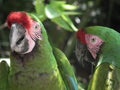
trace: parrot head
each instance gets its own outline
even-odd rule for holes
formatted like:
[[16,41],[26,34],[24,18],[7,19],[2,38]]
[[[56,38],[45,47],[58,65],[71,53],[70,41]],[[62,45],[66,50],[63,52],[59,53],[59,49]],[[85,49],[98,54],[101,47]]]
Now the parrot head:
[[8,16],[6,21],[8,26],[8,28],[12,29],[10,31],[9,40],[10,38],[10,47],[12,51],[20,54],[25,54],[31,52],[35,46],[37,40],[42,40],[42,36],[40,24],[32,19],[26,12],[11,12]]
[[93,57],[95,59],[96,59],[97,55],[99,52],[102,45],[104,41],[99,37],[95,35],[85,33],[85,31],[83,30],[79,30],[77,33],[77,37],[79,41],[83,44],[87,46],[87,48]]
[[[93,59],[91,60],[94,61],[99,61],[101,58],[102,57],[103,62],[108,62],[113,63],[115,58],[120,58],[119,55],[117,55],[119,53],[120,39],[120,34],[114,30],[113,29],[101,26],[90,26],[92,27],[88,27],[84,29],[79,30],[76,35],[77,37],[77,43],[78,43],[76,47],[76,55],[78,59],[78,60],[82,58],[82,59],[86,59],[87,57],[87,60]],[[82,47],[82,48],[79,47],[83,46]],[[88,53],[89,51],[89,55]],[[114,55],[115,53],[116,55]],[[92,55],[92,58],[91,57]],[[116,61],[115,62],[116,64]]]

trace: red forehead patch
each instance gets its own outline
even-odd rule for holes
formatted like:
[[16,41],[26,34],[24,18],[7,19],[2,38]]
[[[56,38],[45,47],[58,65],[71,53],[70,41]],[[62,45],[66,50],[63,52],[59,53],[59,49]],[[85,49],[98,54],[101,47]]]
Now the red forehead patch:
[[77,34],[77,38],[82,44],[86,44],[85,35],[84,29],[83,31],[82,29],[78,31]]
[[7,22],[9,29],[13,23],[18,23],[22,25],[27,29],[29,29],[31,25],[32,21],[33,20],[29,17],[31,16],[26,15],[28,14],[24,12],[12,12],[8,15],[7,20]]

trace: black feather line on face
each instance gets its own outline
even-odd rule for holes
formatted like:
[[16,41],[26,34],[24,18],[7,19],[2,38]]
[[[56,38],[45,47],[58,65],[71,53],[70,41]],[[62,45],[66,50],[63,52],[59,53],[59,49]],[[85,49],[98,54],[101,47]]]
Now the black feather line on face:
[[92,56],[87,48],[87,46],[82,44],[78,41],[76,45],[76,51],[75,49],[76,56],[79,62],[82,63],[84,61],[90,62],[94,62],[95,60]]
[[96,66],[97,62],[98,63],[100,56],[102,53],[101,48],[103,47],[104,43],[101,45],[99,51],[98,51],[96,59],[93,58],[86,45],[84,45],[78,41],[77,42],[75,52],[78,62],[84,67],[84,62],[87,62],[92,64]]

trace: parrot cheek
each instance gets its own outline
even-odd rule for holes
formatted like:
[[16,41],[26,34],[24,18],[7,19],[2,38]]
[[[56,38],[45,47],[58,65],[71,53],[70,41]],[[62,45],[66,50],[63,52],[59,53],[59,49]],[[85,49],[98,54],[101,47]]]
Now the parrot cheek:
[[23,48],[26,49],[26,46],[28,48],[26,52],[23,53],[25,54],[31,52],[35,46],[35,42],[28,33],[27,31],[26,33],[27,45]]
[[90,52],[93,58],[96,60],[97,56],[96,51],[89,49]]

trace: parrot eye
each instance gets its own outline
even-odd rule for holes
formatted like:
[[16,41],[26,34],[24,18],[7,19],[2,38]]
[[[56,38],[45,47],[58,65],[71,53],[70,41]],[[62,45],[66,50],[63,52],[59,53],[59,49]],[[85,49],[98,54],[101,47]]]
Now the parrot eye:
[[92,36],[94,37],[91,37],[90,42],[94,44],[98,43],[97,42],[97,40],[96,36]]
[[36,24],[34,28],[36,29],[34,30],[39,30],[40,29],[40,25],[38,24],[37,25]]

